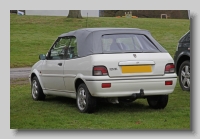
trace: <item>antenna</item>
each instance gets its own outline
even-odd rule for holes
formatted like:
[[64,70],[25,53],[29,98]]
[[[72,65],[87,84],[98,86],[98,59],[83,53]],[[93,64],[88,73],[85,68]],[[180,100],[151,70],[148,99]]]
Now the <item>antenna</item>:
[[86,29],[88,26],[87,22],[88,20],[88,12],[87,14],[86,25]]

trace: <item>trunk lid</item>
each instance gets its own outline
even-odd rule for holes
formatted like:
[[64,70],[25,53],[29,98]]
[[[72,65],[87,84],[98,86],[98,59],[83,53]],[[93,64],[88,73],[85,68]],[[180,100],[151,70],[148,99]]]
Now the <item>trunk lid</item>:
[[112,77],[132,76],[155,76],[164,75],[165,67],[167,63],[174,63],[174,62],[171,56],[167,53],[125,53],[119,54],[114,53],[116,54],[108,54],[94,55],[93,62],[95,63],[92,65],[96,66],[101,65],[106,66],[109,76]]

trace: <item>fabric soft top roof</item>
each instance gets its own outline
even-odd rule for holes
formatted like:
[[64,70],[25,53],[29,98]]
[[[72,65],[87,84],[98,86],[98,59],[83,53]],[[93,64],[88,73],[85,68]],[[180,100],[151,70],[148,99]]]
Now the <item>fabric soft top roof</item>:
[[74,36],[76,37],[77,41],[77,45],[78,53],[79,57],[82,57],[94,54],[98,54],[103,53],[101,38],[103,35],[114,34],[130,34],[128,33],[135,34],[142,34],[148,37],[156,46],[161,52],[167,52],[151,35],[149,31],[141,29],[135,28],[83,28],[85,29],[80,29],[66,33],[60,35],[59,37]]

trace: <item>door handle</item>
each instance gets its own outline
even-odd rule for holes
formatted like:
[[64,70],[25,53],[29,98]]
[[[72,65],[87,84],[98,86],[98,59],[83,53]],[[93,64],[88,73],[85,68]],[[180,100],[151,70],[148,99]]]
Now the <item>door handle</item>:
[[62,66],[62,63],[58,63],[59,66]]

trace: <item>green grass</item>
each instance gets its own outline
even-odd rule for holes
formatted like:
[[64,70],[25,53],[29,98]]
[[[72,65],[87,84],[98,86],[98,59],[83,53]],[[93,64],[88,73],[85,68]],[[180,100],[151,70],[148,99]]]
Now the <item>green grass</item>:
[[[13,129],[102,129],[112,129],[129,130],[127,129],[136,130],[154,130],[158,129],[171,130],[191,130],[190,119],[190,93],[182,91],[177,81],[176,87],[173,93],[169,95],[169,101],[167,107],[162,110],[153,110],[149,108],[146,99],[139,99],[129,105],[121,104],[113,105],[115,104],[99,103],[97,112],[90,114],[81,114],[76,107],[76,103],[74,99],[49,96],[45,101],[33,101],[30,92],[30,84],[26,83],[15,85],[11,83],[10,90],[10,128]],[[14,14],[10,14],[10,67],[23,67],[32,66],[38,59],[38,55],[42,53],[46,54],[51,45],[58,35],[73,30],[85,27],[86,25],[86,19],[69,19],[65,17],[26,16],[18,16]],[[135,19],[121,18],[102,18],[88,18],[88,27],[126,27],[146,29],[150,31],[152,35],[171,55],[173,57],[175,52],[178,40],[182,35],[188,31],[190,23],[189,20],[183,19],[164,19],[142,18]]]
[[[86,27],[86,18],[80,19],[68,19],[67,17],[35,16],[19,16],[15,14],[11,14],[10,17],[10,67],[21,67],[32,66],[38,59],[39,54],[46,54],[52,44],[58,36],[63,33],[77,29]],[[98,18],[88,18],[88,27],[122,27],[139,28],[149,30],[154,38],[171,54],[172,58],[176,49],[177,43],[180,37],[189,30],[189,26],[190,24],[189,20],[185,19],[167,19],[145,18],[136,18],[136,19],[108,17],[102,17]]]
[[11,85],[10,100],[10,129],[62,129],[75,130],[73,129],[82,130],[88,129],[103,130],[161,130],[191,130],[190,119],[190,93],[182,91],[177,83],[175,90],[172,94],[169,95],[169,100],[168,104],[166,108],[162,110],[154,110],[149,108],[146,99],[139,99],[132,103],[128,105],[124,104],[110,104],[103,102],[98,104],[98,108],[96,112],[92,114],[84,114],[79,112],[77,108],[75,99],[58,97],[50,96],[46,97],[45,101],[36,101],[32,100],[30,92],[30,86],[28,83],[23,85]]

